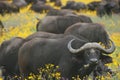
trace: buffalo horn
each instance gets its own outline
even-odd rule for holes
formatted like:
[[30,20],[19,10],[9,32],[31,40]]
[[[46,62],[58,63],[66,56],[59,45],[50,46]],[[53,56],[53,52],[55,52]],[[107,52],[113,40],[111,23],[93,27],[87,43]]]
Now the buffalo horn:
[[67,46],[70,52],[73,53],[77,53],[84,50],[91,48],[95,48],[100,50],[107,54],[109,54],[113,52],[114,52],[115,48],[115,46],[113,42],[113,41],[110,40],[112,45],[109,49],[107,49],[103,48],[100,44],[95,42],[87,43],[82,46],[78,49],[73,49],[71,45],[71,43],[76,39],[73,39],[68,42],[68,46]]

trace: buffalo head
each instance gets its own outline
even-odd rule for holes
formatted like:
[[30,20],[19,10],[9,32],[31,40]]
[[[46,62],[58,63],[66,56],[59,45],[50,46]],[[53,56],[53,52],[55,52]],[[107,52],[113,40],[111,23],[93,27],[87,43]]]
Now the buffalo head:
[[101,58],[100,60],[102,53],[108,54],[112,53],[115,49],[115,47],[114,43],[110,40],[111,44],[111,47],[108,49],[103,48],[99,43],[93,42],[86,43],[78,49],[71,48],[73,47],[71,46],[73,41],[76,39],[71,39],[73,40],[69,41],[68,46],[69,51],[74,54],[79,55],[79,53],[83,55],[83,59],[85,63],[84,62],[82,67],[81,67],[79,72],[81,76],[82,77],[86,75],[89,75],[96,67],[99,63],[99,61],[101,61]]

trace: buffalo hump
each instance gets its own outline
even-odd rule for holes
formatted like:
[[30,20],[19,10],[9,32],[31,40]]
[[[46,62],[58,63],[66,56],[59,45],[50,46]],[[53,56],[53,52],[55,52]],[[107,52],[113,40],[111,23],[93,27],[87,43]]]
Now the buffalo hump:
[[98,23],[77,23],[73,25],[72,24],[69,28],[68,27],[64,33],[66,35],[73,35],[79,38],[82,36],[83,37],[89,41],[92,42],[100,42],[106,46],[107,47],[111,46],[110,45],[109,40],[109,36],[106,30],[105,31],[105,26]]

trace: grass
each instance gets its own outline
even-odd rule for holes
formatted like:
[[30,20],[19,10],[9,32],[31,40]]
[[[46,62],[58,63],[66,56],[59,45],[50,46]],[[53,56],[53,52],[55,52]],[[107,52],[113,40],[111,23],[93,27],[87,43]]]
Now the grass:
[[[36,18],[42,18],[46,15],[44,14],[34,13],[34,12],[29,10],[30,4],[28,7],[21,9],[20,13],[16,14],[8,14],[3,17],[4,16],[0,16],[0,20],[2,20],[5,27],[5,29],[2,36],[0,36],[0,43],[1,43],[5,40],[9,39],[15,36],[23,37],[24,38],[33,33],[36,32],[36,23],[38,22]],[[107,65],[111,68],[116,72],[116,75],[113,77],[109,76],[109,75],[105,77],[104,76],[102,80],[119,80],[120,78],[120,15],[117,15],[115,14],[111,17],[104,16],[103,18],[100,18],[95,15],[95,12],[90,12],[86,11],[88,12],[78,13],[79,14],[84,14],[90,16],[94,23],[95,22],[100,23],[105,25],[105,28],[108,32],[111,38],[115,43],[116,47],[116,51],[112,54],[111,55],[113,58],[113,63]],[[62,3],[66,4],[66,0],[62,0]],[[90,1],[94,1],[92,0],[86,0],[86,4]],[[82,1],[84,0],[80,0],[78,1]],[[53,5],[52,3],[51,5]],[[33,80],[32,78],[31,80]]]

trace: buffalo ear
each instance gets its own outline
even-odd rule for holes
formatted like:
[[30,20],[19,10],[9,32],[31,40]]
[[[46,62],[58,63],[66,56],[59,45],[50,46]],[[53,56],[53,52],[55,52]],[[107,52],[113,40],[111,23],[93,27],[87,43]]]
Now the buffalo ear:
[[104,55],[101,55],[101,60],[104,64],[111,63],[112,63],[112,57]]

